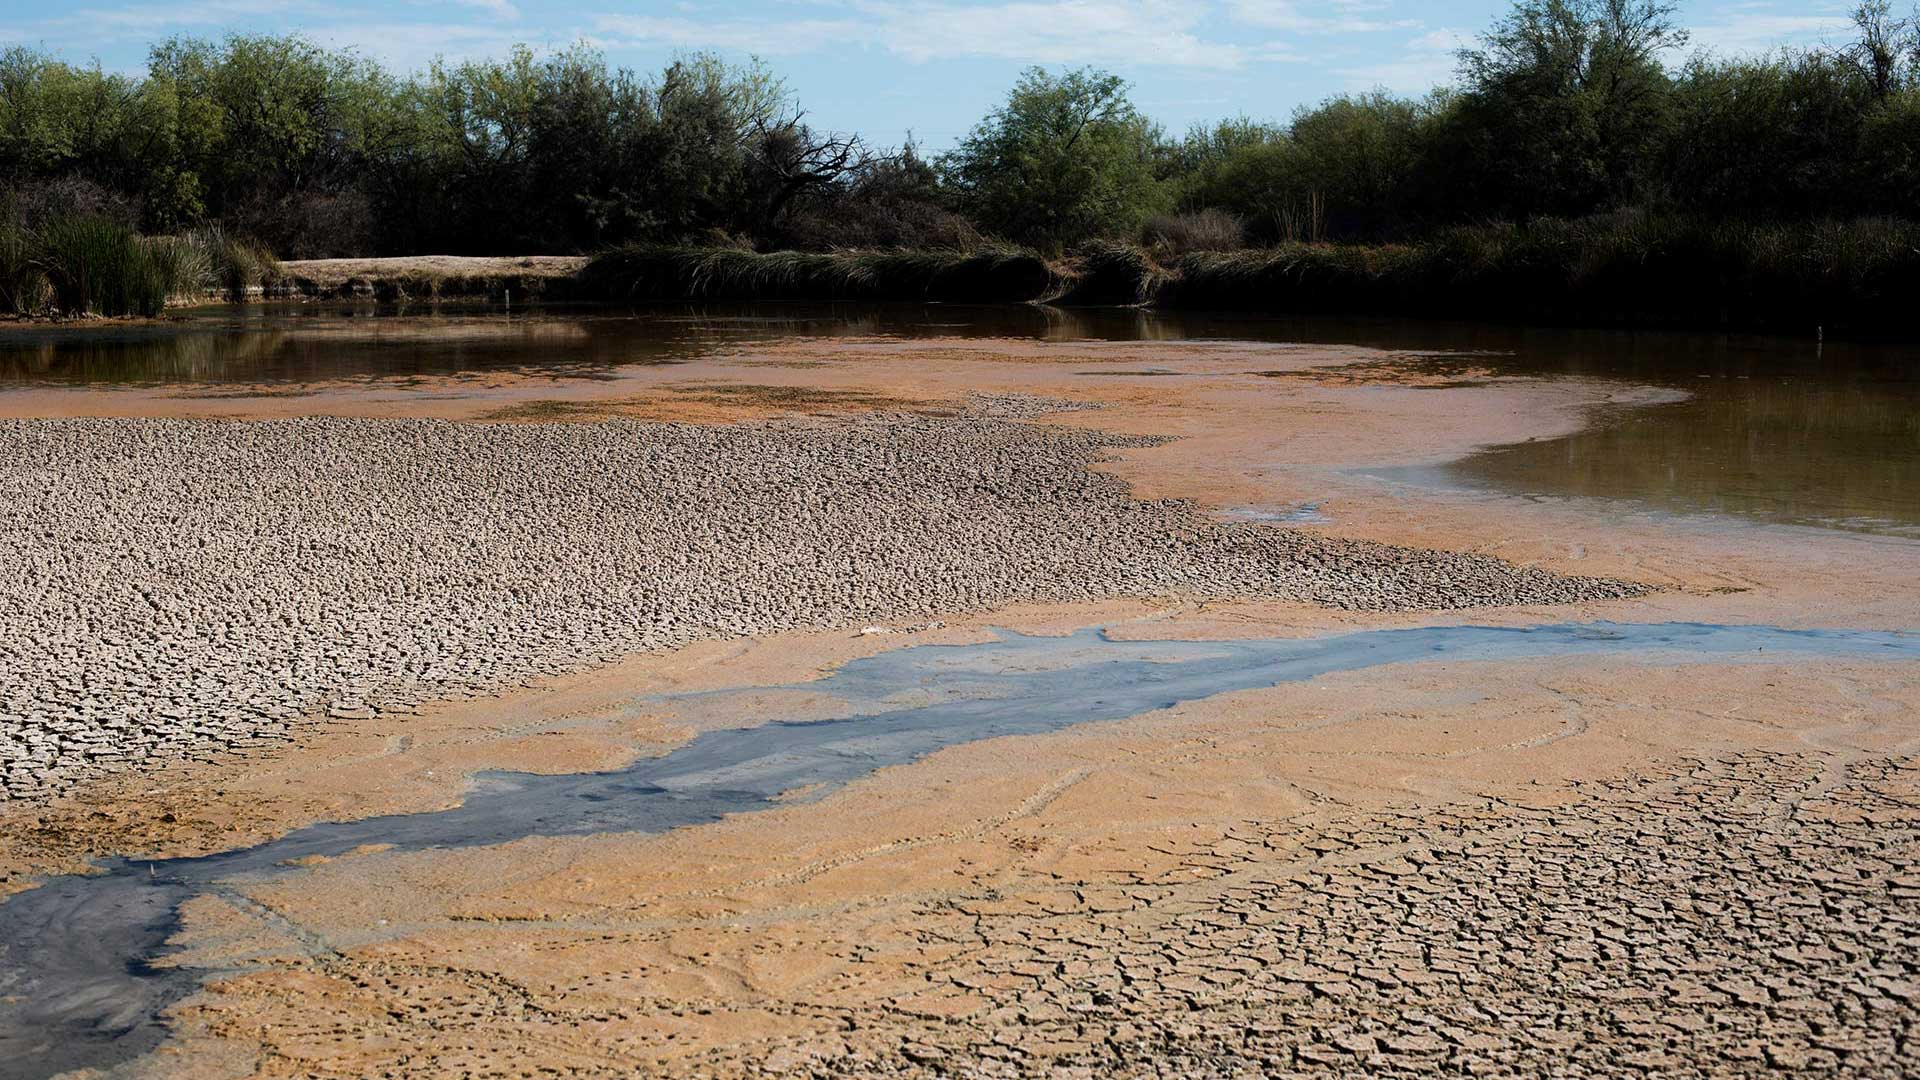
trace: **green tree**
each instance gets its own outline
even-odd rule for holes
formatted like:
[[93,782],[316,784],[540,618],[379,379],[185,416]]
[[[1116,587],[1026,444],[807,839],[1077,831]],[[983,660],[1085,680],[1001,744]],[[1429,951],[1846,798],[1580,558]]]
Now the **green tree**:
[[1911,89],[1891,95],[1875,107],[1863,120],[1858,150],[1852,163],[1855,176],[1850,188],[1859,193],[1865,208],[1880,212],[1900,212],[1911,214],[1920,208],[1920,91]]
[[1184,139],[1174,149],[1174,159],[1180,172],[1192,180],[1200,180],[1210,170],[1219,166],[1237,153],[1285,140],[1287,133],[1283,126],[1263,121],[1256,121],[1243,114],[1211,124],[1197,123],[1191,125]]
[[12,46],[0,51],[0,169],[14,183],[29,176],[49,174],[72,166],[80,159],[82,130],[89,118],[84,115],[84,83],[104,79],[104,75],[72,69],[33,49]]
[[1920,63],[1920,15],[1895,19],[1889,0],[1865,0],[1850,13],[1858,34],[1856,41],[1839,52],[1839,56],[1856,71],[1866,83],[1875,101],[1883,101],[1896,92],[1912,84],[1916,65]]
[[436,192],[438,231],[460,251],[483,251],[520,245],[530,216],[528,164],[534,143],[539,72],[532,49],[518,45],[502,60],[470,60],[452,66],[436,60],[414,90],[422,115],[421,130],[426,138],[426,174],[413,181]]
[[759,62],[736,68],[713,54],[696,54],[673,61],[649,86],[650,109],[645,124],[633,131],[629,155],[634,167],[633,206],[647,217],[652,235],[672,239],[694,236],[708,229],[741,229],[752,217],[745,150],[758,127],[776,115],[790,96],[784,84]]
[[1341,235],[1377,236],[1389,232],[1410,214],[1425,160],[1433,103],[1377,93],[1338,97],[1296,114],[1289,133],[1296,153],[1298,200],[1317,192],[1331,231]]
[[1669,199],[1692,210],[1717,213],[1800,216],[1841,212],[1851,200],[1850,173],[1862,123],[1872,104],[1867,85],[1833,56],[1823,53],[1781,54],[1760,59],[1694,60],[1682,72],[1675,87],[1672,133],[1663,169]]
[[1286,150],[1287,131],[1279,125],[1251,119],[1243,115],[1210,124],[1194,123],[1174,151],[1177,201],[1182,210],[1224,209],[1249,220],[1261,214],[1268,200],[1264,196],[1265,184],[1248,182],[1248,172],[1264,173],[1269,170],[1248,170],[1248,162],[1271,158]]
[[234,35],[219,43],[177,37],[154,47],[150,52],[147,107],[159,133],[154,150],[168,162],[152,174],[167,218],[183,218],[202,206],[207,214],[243,223],[244,230],[271,234],[289,215],[288,199],[325,197],[356,188],[366,171],[373,127],[395,89],[391,79],[375,65],[350,53],[329,51],[299,36]]
[[1286,129],[1234,121],[1190,134],[1184,156],[1201,164],[1185,181],[1182,204],[1191,210],[1212,207],[1230,211],[1251,223],[1256,233],[1291,239],[1318,237],[1324,231],[1342,237],[1373,237],[1394,232],[1398,222],[1410,213],[1418,194],[1435,101],[1400,98],[1380,92],[1333,97],[1317,107],[1299,109]]
[[1630,200],[1663,145],[1669,114],[1669,80],[1659,57],[1685,43],[1687,34],[1673,22],[1673,6],[1660,0],[1523,0],[1482,38],[1481,46],[1459,54],[1465,93],[1451,116],[1452,155],[1445,170],[1461,178],[1462,210],[1482,214],[1585,213]]
[[1054,251],[1098,235],[1133,234],[1147,216],[1171,205],[1171,191],[1155,174],[1160,141],[1158,129],[1135,109],[1127,97],[1127,84],[1117,76],[1087,68],[1056,75],[1033,67],[1013,87],[1005,104],[995,110],[938,163],[963,209],[987,231]]

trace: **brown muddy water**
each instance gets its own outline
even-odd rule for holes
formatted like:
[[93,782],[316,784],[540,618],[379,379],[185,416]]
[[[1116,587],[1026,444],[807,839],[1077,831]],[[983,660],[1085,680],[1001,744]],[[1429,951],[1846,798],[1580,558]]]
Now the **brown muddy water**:
[[[440,377],[503,371],[570,377],[617,377],[620,368],[687,363],[761,342],[840,338],[922,341],[944,338],[993,338],[1048,342],[1225,342],[1354,346],[1412,353],[1439,385],[1469,385],[1490,375],[1599,380],[1666,390],[1650,403],[1598,410],[1584,430],[1565,437],[1488,448],[1460,460],[1379,474],[1403,483],[1489,490],[1543,499],[1597,499],[1644,511],[1734,518],[1920,538],[1920,348],[1733,336],[1531,329],[1450,323],[1258,318],[1121,309],[1063,310],[1036,306],[798,305],[502,310],[476,307],[312,303],[198,308],[162,323],[85,328],[17,327],[0,334],[0,387],[275,384]],[[1179,363],[1157,356],[1150,372],[1179,377]]]
[[1722,515],[1779,523],[1920,538],[1920,348],[1818,344],[1774,339],[1535,332],[1514,342],[1488,365],[1501,374],[1593,378],[1674,390],[1659,403],[1598,409],[1583,430],[1563,437],[1495,447],[1431,469],[1401,471],[1404,479],[1547,498],[1613,499],[1668,513]]

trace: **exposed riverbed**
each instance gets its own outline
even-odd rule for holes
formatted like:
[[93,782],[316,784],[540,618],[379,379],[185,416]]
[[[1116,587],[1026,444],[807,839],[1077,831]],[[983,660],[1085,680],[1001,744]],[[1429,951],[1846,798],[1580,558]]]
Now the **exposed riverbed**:
[[713,732],[617,772],[555,775],[481,773],[457,810],[314,825],[257,847],[193,859],[110,861],[97,876],[58,879],[0,904],[0,1002],[0,1070],[0,1077],[40,1078],[80,1067],[101,1067],[146,1053],[165,1036],[161,1010],[191,991],[198,975],[190,969],[156,968],[185,901],[204,892],[232,893],[237,883],[296,872],[302,864],[346,854],[495,845],[534,836],[660,832],[772,807],[790,792],[817,799],[878,768],[911,762],[942,748],[978,740],[1049,732],[1076,724],[1119,719],[1222,693],[1395,663],[1499,661],[1562,656],[1638,655],[1653,660],[1848,656],[1873,661],[1920,659],[1920,637],[1904,634],[1781,630],[1768,627],[1597,623],[1522,628],[1444,627],[1364,632],[1327,638],[1201,642],[1116,640],[1089,631],[1063,638],[1008,635],[985,645],[912,647],[853,661],[805,688],[858,710],[848,717]]
[[1729,339],[1011,309],[496,310],[315,305],[211,309],[163,326],[39,330],[0,340],[16,656],[4,727],[30,748],[7,773],[27,805],[0,811],[0,1010],[9,1076],[94,1064],[178,1076],[701,1072],[716,1075],[1395,1072],[1430,1066],[1495,1075],[1602,1073],[1626,1060],[1679,1076],[1724,1063],[1894,1073],[1915,1058],[1910,859],[1920,712],[1915,660],[1909,370],[1896,353]]

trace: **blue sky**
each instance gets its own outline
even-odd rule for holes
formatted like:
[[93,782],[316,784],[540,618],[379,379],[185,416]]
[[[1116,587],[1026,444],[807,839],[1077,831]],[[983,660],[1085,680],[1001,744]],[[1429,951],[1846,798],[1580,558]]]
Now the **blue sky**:
[[[435,57],[497,56],[516,41],[547,48],[588,40],[621,65],[654,69],[681,50],[710,49],[739,59],[758,54],[783,73],[816,123],[897,145],[911,129],[923,146],[945,149],[989,109],[1024,66],[1099,65],[1131,79],[1136,103],[1177,133],[1191,122],[1244,112],[1257,118],[1280,118],[1329,94],[1375,88],[1417,93],[1451,76],[1454,52],[1508,7],[1505,0],[760,0],[737,3],[499,0],[159,0],[155,2],[0,0],[0,44],[40,44],[75,62],[96,59],[112,70],[139,71],[149,42],[177,34],[218,37],[232,31],[301,31],[326,44],[355,48],[398,69],[418,69]],[[1732,53],[1846,40],[1848,0],[1690,0],[1680,10],[1696,46]]]

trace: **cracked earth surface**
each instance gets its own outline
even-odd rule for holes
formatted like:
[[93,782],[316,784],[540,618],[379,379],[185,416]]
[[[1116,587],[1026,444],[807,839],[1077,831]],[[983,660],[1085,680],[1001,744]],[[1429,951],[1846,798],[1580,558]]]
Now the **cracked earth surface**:
[[[877,775],[829,798],[656,837],[613,836],[455,852],[357,853],[266,881],[236,883],[189,903],[168,961],[209,971],[207,990],[173,1009],[174,1041],[123,1071],[138,1077],[743,1076],[1904,1076],[1919,1072],[1920,783],[1911,664],[1876,674],[1787,667],[1637,669],[1569,661],[1546,672],[1496,665],[1431,674],[1388,669],[1221,699],[1113,726],[960,748]],[[1348,470],[1566,430],[1592,388],[1524,383],[1419,390],[1245,375],[1327,359],[1312,349],[1251,363],[1240,348],[970,342],[947,356],[885,343],[755,349],[700,374],[909,400],[959,400],[972,389],[1086,395],[1085,363],[1166,364],[1193,374],[1099,391],[1109,409],[1052,422],[1178,439],[1102,464],[1142,498],[1192,498],[1207,506],[1318,504],[1331,522],[1303,531],[1489,555],[1545,571],[1658,583],[1650,598],[1476,613],[1491,623],[1618,617],[1910,629],[1916,604],[1905,548],[1784,534],[1723,534],[1494,498],[1385,495]],[[783,637],[631,660],[600,675],[418,713],[342,718],[278,751],[105,782],[0,828],[0,885],[92,853],[215,851],[308,821],[447,806],[474,769],[608,769],[712,728],[822,712],[804,693],[772,694],[727,714],[662,716],[630,704],[647,694],[800,681],[839,660],[905,640]],[[1139,604],[1108,602],[887,631],[957,641],[991,624],[1059,631],[1101,623],[1148,636],[1299,634],[1415,621],[1234,600],[1168,623]],[[588,403],[688,378],[686,369],[651,369],[619,381],[401,399],[382,386],[331,397],[162,402],[163,415],[352,413],[466,418],[548,395]],[[158,407],[133,394],[87,398],[86,409],[145,416]],[[24,398],[38,416],[70,399]]]
[[[673,1060],[671,1072],[689,1075],[1222,1076],[1419,1074],[1741,1076],[1783,1069],[1804,1075],[1905,1076],[1920,1061],[1920,768],[1905,757],[1749,753],[1585,784],[1551,800],[1478,799],[1441,807],[1357,811],[1322,803],[1291,817],[1162,844],[1163,869],[1055,880],[1046,890],[967,890],[906,912],[910,933],[847,947],[843,970],[804,1001],[750,1008],[699,994],[630,995],[621,984],[634,974],[548,983],[463,967],[455,954],[438,966],[370,952],[321,951],[291,962],[299,976],[220,993],[274,998],[273,1051],[261,1062],[260,1075],[612,1076],[651,1072],[679,1039],[701,1041],[729,1028],[759,1029],[762,1037]],[[664,929],[526,942],[533,951],[593,948],[645,958],[686,932]],[[886,967],[894,994],[855,1004],[839,1004],[869,965]],[[216,1003],[210,1029],[243,1039],[256,1025],[223,1018]]]

